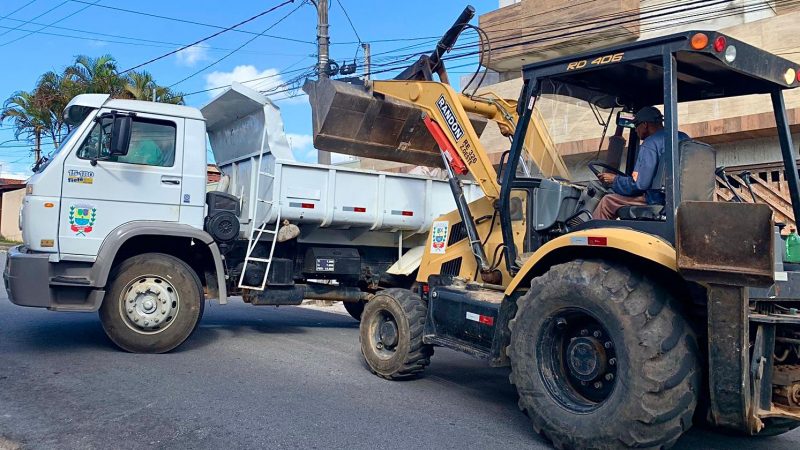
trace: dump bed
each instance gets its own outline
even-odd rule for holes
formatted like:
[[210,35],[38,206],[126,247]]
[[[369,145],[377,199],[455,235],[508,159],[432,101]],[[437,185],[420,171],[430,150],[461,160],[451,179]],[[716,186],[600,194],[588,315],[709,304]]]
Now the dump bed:
[[[285,135],[279,109],[266,97],[244,86],[236,84],[202,108],[212,149],[223,178],[216,189],[239,197],[241,205],[242,236],[247,236],[253,224],[273,223],[278,216],[294,223],[309,224],[323,228],[358,228],[370,231],[390,231],[427,232],[434,218],[455,209],[455,204],[447,181],[418,176],[295,162]],[[465,182],[465,196],[469,202],[484,196],[476,184]]]

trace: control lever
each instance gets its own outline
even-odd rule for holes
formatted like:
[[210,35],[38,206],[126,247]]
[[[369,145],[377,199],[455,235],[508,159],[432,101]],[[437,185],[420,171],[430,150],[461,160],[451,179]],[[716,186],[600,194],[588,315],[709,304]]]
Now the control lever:
[[719,166],[715,171],[716,176],[722,179],[728,189],[730,190],[734,197],[734,201],[742,203],[743,201],[736,192],[731,185],[727,175],[725,172],[725,166]]
[[751,195],[753,202],[753,203],[757,203],[756,197],[753,190],[751,183],[751,172],[749,171],[744,171],[739,174],[739,175],[745,182],[746,185]]

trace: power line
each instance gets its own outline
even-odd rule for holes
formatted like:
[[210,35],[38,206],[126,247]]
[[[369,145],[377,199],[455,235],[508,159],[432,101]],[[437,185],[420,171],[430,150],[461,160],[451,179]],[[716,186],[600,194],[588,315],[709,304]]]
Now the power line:
[[[69,2],[69,0],[64,1],[31,19],[30,20],[32,21],[37,19],[51,12]],[[26,22],[9,31],[6,31],[2,33],[0,33],[0,36],[3,36],[17,29],[21,26],[30,22]]]
[[340,0],[336,0],[337,3],[340,7],[344,13],[346,18],[352,29],[355,35],[358,40],[358,44],[362,44],[362,41],[347,12],[347,11],[342,4]]
[[[184,46],[184,43],[177,43],[166,41],[162,41],[119,35],[68,28],[64,27],[53,26],[49,28],[65,30],[82,33],[93,34],[100,36],[106,36],[114,38],[131,40],[137,42],[130,42],[92,37],[88,36],[80,36],[40,31],[21,29],[21,31],[30,31],[37,34],[89,41],[138,46],[156,48],[173,48],[176,46]],[[256,51],[242,51],[241,53],[272,56],[302,56],[299,54],[271,53]],[[230,48],[214,47],[202,47],[210,51],[230,51]],[[11,27],[0,25],[0,29],[13,29]],[[30,23],[33,25],[42,25],[35,23]],[[11,20],[20,21],[17,19],[9,19]]]
[[[202,68],[185,77],[169,86],[171,88],[187,80],[212,67],[235,53],[259,37],[279,24],[295,12],[306,3],[303,1],[295,7],[295,8],[265,29],[263,32],[252,37],[239,46],[228,53]],[[272,9],[274,10],[289,3],[293,3],[295,0],[288,0]]]
[[[84,6],[84,7],[70,14],[50,23],[35,31],[31,31],[17,38],[7,42],[0,44],[0,48],[1,47],[8,45],[23,39],[37,32],[41,31],[78,14],[89,8],[89,6]],[[95,4],[100,2],[102,0],[96,0]]]
[[[189,20],[166,16],[150,13],[111,6],[98,4],[92,4],[84,0],[67,0],[76,3],[80,3],[87,4],[101,8],[122,12],[166,20],[183,23],[229,31],[254,35],[260,34],[246,30],[240,30],[212,24]],[[264,35],[264,37],[301,43],[316,45],[315,42],[296,39],[272,35]]]
[[[154,58],[124,71],[121,71],[120,74],[129,72],[136,69],[169,56],[190,47],[206,41],[226,32],[234,29],[246,23],[250,22],[275,10],[287,4],[295,2],[292,0],[287,0],[278,5],[268,9],[258,14],[238,23],[192,43],[175,50]],[[74,2],[78,0],[70,0]]]
[[38,0],[32,0],[4,16],[0,17],[0,20],[9,18],[11,16],[17,12],[25,8],[36,1]]
[[[243,81],[239,82],[243,84],[250,83],[256,81],[268,79],[291,73],[302,71],[306,71],[315,68],[316,64],[314,66],[297,69],[289,71],[284,71],[265,76]],[[232,85],[223,85],[214,87],[183,94],[183,98],[184,97],[226,88]]]

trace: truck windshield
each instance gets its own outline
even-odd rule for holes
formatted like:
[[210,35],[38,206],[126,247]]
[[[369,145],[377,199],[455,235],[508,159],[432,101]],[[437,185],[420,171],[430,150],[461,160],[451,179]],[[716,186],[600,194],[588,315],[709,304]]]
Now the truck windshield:
[[62,140],[59,146],[54,150],[47,155],[43,155],[39,161],[37,161],[32,170],[36,173],[43,171],[56,156],[66,145],[79,127],[80,126],[75,126]]

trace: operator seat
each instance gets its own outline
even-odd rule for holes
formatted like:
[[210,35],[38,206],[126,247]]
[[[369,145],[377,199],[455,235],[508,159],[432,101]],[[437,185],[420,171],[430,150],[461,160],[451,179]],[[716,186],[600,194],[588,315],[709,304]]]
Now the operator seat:
[[[679,142],[679,169],[681,201],[712,201],[714,191],[716,187],[715,173],[716,165],[716,151],[709,145],[691,138]],[[664,220],[665,216],[664,205],[646,205],[642,206],[624,206],[618,210],[619,218],[625,220]],[[653,181],[654,186],[660,184],[664,192],[665,180],[665,163],[663,156],[659,161]]]

